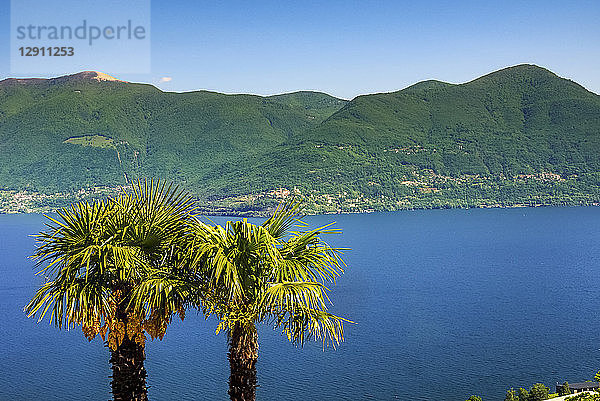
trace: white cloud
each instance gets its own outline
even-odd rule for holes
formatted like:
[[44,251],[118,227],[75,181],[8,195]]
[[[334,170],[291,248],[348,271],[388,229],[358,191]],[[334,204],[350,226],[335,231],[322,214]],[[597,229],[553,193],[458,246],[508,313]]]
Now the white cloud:
[[170,82],[172,79],[172,77],[161,77],[159,81],[162,83],[165,82]]

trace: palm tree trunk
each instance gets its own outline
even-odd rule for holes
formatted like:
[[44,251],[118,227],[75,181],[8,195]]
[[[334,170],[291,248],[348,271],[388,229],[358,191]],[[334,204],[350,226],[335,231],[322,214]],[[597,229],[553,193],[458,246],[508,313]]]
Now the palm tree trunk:
[[255,401],[257,381],[256,363],[258,356],[258,341],[257,334],[255,329],[249,332],[236,325],[230,333],[229,342],[229,350],[228,357],[230,365],[229,394],[231,401]]
[[144,367],[145,353],[144,346],[136,343],[125,336],[122,343],[118,346],[116,350],[111,350],[112,377],[111,386],[114,401],[148,401],[146,381],[147,374]]
[[[121,343],[117,346],[116,350],[111,349],[112,379],[111,383],[113,398],[114,401],[148,401],[146,380],[147,374],[144,366],[145,356],[145,348],[144,344],[140,344],[131,339],[125,334]],[[117,307],[116,313],[116,317],[125,324],[125,331],[129,322],[127,313],[125,309],[126,301],[121,301]]]

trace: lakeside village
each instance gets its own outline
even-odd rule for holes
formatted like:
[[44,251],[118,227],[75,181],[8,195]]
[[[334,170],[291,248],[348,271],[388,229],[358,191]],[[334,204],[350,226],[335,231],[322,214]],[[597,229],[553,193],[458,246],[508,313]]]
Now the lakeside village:
[[[246,217],[259,217],[268,215],[281,200],[291,196],[297,196],[302,198],[306,214],[369,213],[379,211],[443,208],[473,208],[533,207],[555,205],[586,205],[599,206],[591,193],[584,197],[565,199],[559,196],[549,199],[538,193],[530,194],[526,200],[511,202],[500,201],[493,196],[502,191],[493,178],[476,175],[463,175],[459,177],[440,176],[430,171],[424,174],[413,172],[414,176],[399,183],[402,193],[378,194],[369,196],[352,189],[331,193],[314,190],[302,190],[298,188],[280,188],[255,193],[220,197],[206,197],[198,199],[200,212],[209,215],[224,215]],[[91,201],[115,195],[129,186],[97,186],[69,192],[44,193],[31,189],[26,190],[0,189],[0,214],[33,213],[49,213],[83,200]],[[558,174],[544,172],[533,174],[521,174],[511,178],[500,178],[507,185],[525,190],[531,185],[556,186],[567,184],[578,177],[561,178]],[[467,197],[464,191],[476,191],[489,188],[487,196],[479,197],[475,196]],[[369,187],[377,187],[382,185],[374,181],[368,181]]]
[[[116,187],[101,186],[70,192],[57,192],[48,194],[32,191],[0,190],[0,214],[37,213],[50,213],[74,203],[86,200],[90,201],[113,196],[130,186]],[[268,214],[282,200],[291,196],[302,196],[300,190],[296,189],[279,188],[274,190],[253,194],[235,196],[213,200],[201,200],[199,207],[200,212],[209,215],[224,215],[258,217]],[[335,194],[324,194],[320,195],[313,193],[304,198],[308,213],[368,213],[376,211],[366,206],[371,203],[365,201],[362,197],[350,198],[347,192]]]

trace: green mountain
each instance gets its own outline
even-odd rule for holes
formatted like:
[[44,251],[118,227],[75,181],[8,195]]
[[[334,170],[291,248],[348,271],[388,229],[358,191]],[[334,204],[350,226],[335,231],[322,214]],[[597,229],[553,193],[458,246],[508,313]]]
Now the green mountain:
[[421,82],[397,92],[360,96],[348,102],[318,92],[302,92],[266,97],[250,95],[227,95],[204,91],[181,93],[165,93],[150,85],[121,82],[103,74],[88,72],[48,80],[32,79],[0,81],[0,189],[4,190],[4,210],[14,210],[17,191],[27,190],[38,194],[36,202],[53,206],[80,189],[102,186],[115,187],[137,177],[169,178],[187,187],[202,200],[208,211],[242,211],[263,209],[288,191],[301,193],[312,211],[394,210],[404,208],[579,204],[591,204],[600,202],[600,97],[577,84],[534,65],[518,65],[489,74],[470,82],[456,85],[435,81]]

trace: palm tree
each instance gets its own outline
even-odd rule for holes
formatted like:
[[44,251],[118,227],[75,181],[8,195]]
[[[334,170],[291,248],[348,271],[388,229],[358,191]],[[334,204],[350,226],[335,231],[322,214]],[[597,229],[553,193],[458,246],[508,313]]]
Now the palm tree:
[[[39,245],[33,257],[42,268],[38,273],[49,276],[25,309],[28,316],[38,315],[40,321],[51,310],[51,321],[59,328],[71,328],[80,325],[84,334],[90,341],[99,334],[110,349],[112,369],[112,392],[114,400],[141,401],[147,400],[145,360],[145,333],[162,339],[168,324],[176,311],[183,320],[185,304],[199,286],[190,286],[190,279],[184,282],[177,277],[193,277],[185,272],[191,269],[187,243],[193,222],[191,197],[178,189],[159,182],[138,182],[128,191],[115,198],[91,203],[81,202],[59,212],[56,219],[49,217],[48,229],[37,235]],[[151,303],[140,297],[152,294]],[[161,285],[154,285],[157,279]]]
[[[230,372],[229,387],[230,399],[234,401],[254,401],[257,384],[256,367],[258,348],[257,323],[266,322],[280,328],[291,342],[302,345],[306,339],[315,338],[323,340],[323,346],[331,342],[334,346],[343,340],[343,322],[347,320],[327,312],[328,299],[325,284],[334,281],[342,272],[343,260],[339,257],[342,249],[330,247],[320,239],[319,235],[340,232],[329,225],[311,230],[302,230],[308,226],[298,218],[300,202],[292,201],[281,205],[272,216],[261,225],[250,224],[247,220],[226,223],[225,227],[199,224],[197,228],[199,237],[196,249],[209,273],[211,289],[204,301],[205,314],[214,314],[221,320],[216,331],[225,330],[228,336]],[[294,225],[301,230],[295,231],[289,230]]]

